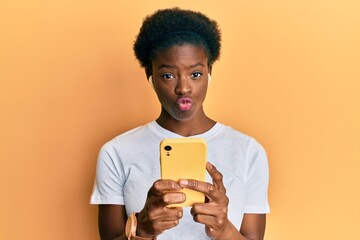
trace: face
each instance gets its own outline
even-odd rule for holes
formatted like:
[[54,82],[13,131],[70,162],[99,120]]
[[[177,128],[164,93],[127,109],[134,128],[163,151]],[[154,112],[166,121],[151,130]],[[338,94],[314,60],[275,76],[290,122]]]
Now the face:
[[154,87],[162,107],[162,114],[180,121],[186,121],[204,115],[203,108],[202,106],[207,93],[209,67],[208,66],[208,58],[203,48],[190,45],[183,45],[181,46],[174,46],[166,50],[157,53],[152,62],[152,75],[154,83]]

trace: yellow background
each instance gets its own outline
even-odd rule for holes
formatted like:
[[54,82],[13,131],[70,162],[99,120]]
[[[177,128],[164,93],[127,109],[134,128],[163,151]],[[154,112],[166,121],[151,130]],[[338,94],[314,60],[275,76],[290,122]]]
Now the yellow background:
[[212,82],[205,105],[207,113],[214,118],[258,139],[266,147],[269,158],[271,178],[269,192],[271,213],[268,217],[266,240],[340,239],[360,239],[359,223],[360,209],[360,2],[356,0],[331,1],[326,0],[192,1],[69,1],[12,0],[0,2],[0,239],[47,239],[88,240],[97,239],[97,207],[88,205],[95,172],[97,153],[102,144],[121,132],[152,120],[158,115],[160,108],[155,95],[146,82],[145,75],[133,56],[132,45],[144,16],[159,8],[178,6],[202,11],[218,21],[223,33],[223,46],[221,60],[214,65]]

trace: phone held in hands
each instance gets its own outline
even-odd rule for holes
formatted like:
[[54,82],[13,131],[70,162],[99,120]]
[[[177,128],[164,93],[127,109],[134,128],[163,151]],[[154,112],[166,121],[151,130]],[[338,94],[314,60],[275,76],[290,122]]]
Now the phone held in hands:
[[[181,179],[193,179],[205,182],[206,172],[207,150],[207,144],[205,140],[201,138],[168,138],[160,142],[160,153],[161,175],[161,179],[168,179],[178,181]],[[172,204],[167,207],[182,207],[191,206],[195,203],[200,203],[205,201],[205,196],[203,193],[190,189],[184,188],[179,191],[182,192],[187,196],[185,202],[178,204]]]

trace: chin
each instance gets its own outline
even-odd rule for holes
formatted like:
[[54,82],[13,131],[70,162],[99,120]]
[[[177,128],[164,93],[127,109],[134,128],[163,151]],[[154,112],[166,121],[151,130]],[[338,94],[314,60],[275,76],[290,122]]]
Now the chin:
[[183,111],[180,113],[179,113],[172,115],[173,118],[179,121],[188,121],[193,119],[194,118],[194,114],[191,113],[190,110],[186,110],[188,111]]

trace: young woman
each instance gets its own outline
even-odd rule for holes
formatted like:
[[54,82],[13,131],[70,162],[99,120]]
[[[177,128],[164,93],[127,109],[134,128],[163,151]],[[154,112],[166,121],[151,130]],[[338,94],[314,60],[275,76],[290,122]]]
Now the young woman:
[[[188,240],[217,239],[263,239],[265,229],[266,215],[269,211],[267,198],[268,178],[268,166],[266,154],[261,145],[252,138],[241,133],[210,118],[205,114],[203,106],[211,76],[213,63],[219,58],[221,38],[217,23],[201,13],[177,8],[160,10],[149,16],[145,19],[134,44],[134,51],[157,95],[162,107],[159,117],[154,121],[121,134],[103,146],[99,154],[96,179],[91,200],[91,204],[99,204],[99,228],[101,239],[184,239]],[[208,146],[207,181],[203,182],[187,179],[178,182],[160,179],[159,142],[166,138],[187,138],[204,138]],[[207,200],[203,203],[199,203],[183,208],[179,207],[169,208],[168,204],[184,202],[185,198],[184,194],[176,191],[182,188],[190,188],[205,194]]]

